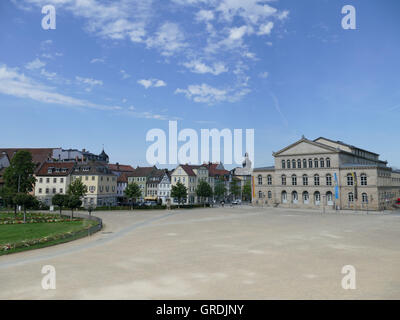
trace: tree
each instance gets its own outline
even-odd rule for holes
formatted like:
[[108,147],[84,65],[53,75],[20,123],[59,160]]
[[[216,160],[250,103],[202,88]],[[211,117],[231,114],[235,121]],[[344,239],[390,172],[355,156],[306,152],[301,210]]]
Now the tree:
[[251,184],[249,180],[243,187],[243,196],[244,196],[246,200],[250,200],[251,202],[252,195]]
[[213,193],[211,186],[204,180],[200,180],[200,181],[196,189],[196,195],[201,198],[204,205],[205,207],[205,199],[211,197]]
[[236,198],[236,197],[240,195],[241,191],[241,189],[240,185],[241,181],[238,178],[234,177],[233,177],[231,182],[230,183],[230,191],[233,196],[234,194],[235,200]]
[[25,193],[17,193],[14,197],[14,203],[23,207],[24,213],[24,217],[23,222],[26,223],[26,209],[35,205],[36,199],[35,197],[29,194]]
[[75,179],[68,187],[67,194],[69,195],[76,196],[79,198],[84,197],[88,191],[87,186],[82,183],[81,179]]
[[59,207],[60,215],[61,217],[62,213],[62,207],[65,206],[66,206],[68,200],[68,196],[63,194],[57,194],[53,196],[52,200],[52,204]]
[[135,201],[136,203],[136,199],[140,198],[142,196],[142,192],[139,186],[139,185],[134,182],[128,184],[124,192],[125,196],[128,198],[131,204],[131,209],[133,209],[133,203],[131,202]]
[[73,195],[68,195],[65,203],[68,208],[71,209],[71,219],[73,219],[74,218],[73,213],[74,213],[74,209],[78,208],[82,205],[82,201],[81,201],[79,196]]
[[221,197],[224,198],[227,192],[227,189],[225,185],[225,182],[222,176],[219,180],[217,180],[214,190],[214,195],[217,197],[218,201]]
[[179,181],[176,185],[172,186],[171,191],[171,197],[179,199],[178,200],[178,207],[179,207],[182,200],[183,199],[187,198],[187,189],[185,185],[184,185],[180,182]]
[[[32,156],[30,152],[21,150],[16,152],[16,153],[10,162],[10,166],[5,169],[3,176],[5,187],[7,191],[8,196],[15,197],[17,193],[23,193],[27,194],[33,190],[36,180],[36,179],[33,175],[35,169],[35,165],[32,160]],[[14,205],[14,213],[16,217],[17,204],[13,203]]]

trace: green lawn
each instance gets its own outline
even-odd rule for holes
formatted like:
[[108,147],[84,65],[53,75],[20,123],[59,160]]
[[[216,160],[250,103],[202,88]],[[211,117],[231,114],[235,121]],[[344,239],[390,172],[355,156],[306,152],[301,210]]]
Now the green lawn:
[[[77,232],[86,228],[87,226],[95,224],[95,221],[83,220],[81,221],[46,223],[22,224],[0,225],[0,247],[1,247],[7,244],[17,243],[22,241],[29,240],[40,239],[44,237],[63,234],[69,232]],[[87,235],[85,231],[73,238],[60,239],[30,246],[30,247],[17,248],[9,251],[0,251],[0,255],[26,250],[39,248],[65,242]]]

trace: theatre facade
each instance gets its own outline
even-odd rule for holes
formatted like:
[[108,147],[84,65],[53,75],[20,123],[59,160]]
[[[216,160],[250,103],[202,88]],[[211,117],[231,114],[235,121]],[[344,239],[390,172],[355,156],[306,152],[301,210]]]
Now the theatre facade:
[[391,209],[400,196],[400,172],[389,167],[386,161],[380,160],[378,154],[338,141],[334,141],[323,137],[313,140],[303,138],[273,154],[275,161],[275,166],[259,168],[255,168],[252,173],[252,180],[253,204],[260,206],[272,206],[302,208],[320,208],[325,207],[343,209],[368,210],[376,210]]

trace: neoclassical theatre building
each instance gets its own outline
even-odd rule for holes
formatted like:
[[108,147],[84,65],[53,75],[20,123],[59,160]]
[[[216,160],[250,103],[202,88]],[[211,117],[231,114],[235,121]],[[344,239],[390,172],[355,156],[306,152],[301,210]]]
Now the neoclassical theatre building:
[[323,206],[342,209],[371,210],[390,209],[400,196],[400,172],[387,166],[387,162],[380,160],[378,154],[338,141],[334,141],[323,137],[313,140],[303,138],[273,154],[275,161],[275,166],[254,169],[252,174],[253,200],[253,205],[288,207],[314,208]]

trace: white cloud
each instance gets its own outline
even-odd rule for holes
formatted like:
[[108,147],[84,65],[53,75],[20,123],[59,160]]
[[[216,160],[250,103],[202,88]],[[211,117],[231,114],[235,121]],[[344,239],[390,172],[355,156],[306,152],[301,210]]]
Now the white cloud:
[[124,70],[120,70],[121,76],[122,74],[122,79],[124,79],[124,80],[129,78],[132,76],[130,75]]
[[189,62],[183,63],[184,66],[192,71],[192,72],[201,74],[210,73],[214,75],[218,75],[220,74],[228,71],[228,69],[223,63],[219,62],[213,64],[213,66],[209,66],[198,60],[194,60]]
[[40,59],[36,58],[36,59],[30,62],[25,65],[25,68],[31,70],[39,69],[45,66],[46,64],[46,63],[41,61]]
[[90,78],[84,78],[79,76],[75,76],[77,77],[75,78],[78,84],[84,85],[86,88],[84,89],[88,92],[91,92],[94,86],[101,86],[103,85],[103,81]]
[[49,80],[52,80],[56,78],[57,74],[54,72],[49,72],[44,69],[41,69],[41,75],[45,77]]
[[142,80],[138,80],[137,83],[142,85],[143,86],[147,89],[151,87],[163,87],[167,85],[163,80],[155,79],[140,79]]
[[199,21],[210,21],[214,19],[215,17],[213,11],[209,10],[200,10],[196,15],[196,20]]
[[266,79],[269,75],[269,73],[267,72],[263,72],[259,74],[259,77],[262,78]]
[[175,94],[184,94],[187,98],[199,103],[205,103],[211,105],[221,102],[236,102],[242,97],[251,91],[247,88],[237,88],[233,89],[231,88],[223,89],[219,89],[208,85],[204,83],[200,85],[189,85],[186,89],[182,89],[178,88],[175,92]]
[[274,23],[272,22],[268,22],[268,23],[261,25],[257,34],[260,35],[269,35],[271,33],[273,26],[274,28]]
[[118,110],[122,108],[115,106],[106,106],[93,103],[55,92],[55,88],[49,87],[37,82],[23,74],[19,73],[17,69],[13,68],[9,68],[5,65],[0,65],[0,93],[20,98],[31,99],[40,102],[51,104],[99,109],[102,110]]
[[149,48],[156,48],[160,51],[162,55],[166,56],[170,56],[174,53],[182,49],[188,45],[185,42],[185,37],[179,26],[175,23],[167,22],[160,27],[153,37],[148,38],[146,43]]
[[104,63],[105,61],[104,59],[100,58],[93,58],[90,62],[91,64],[96,63]]

